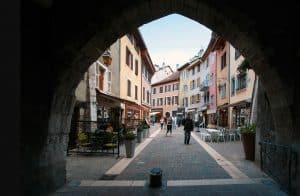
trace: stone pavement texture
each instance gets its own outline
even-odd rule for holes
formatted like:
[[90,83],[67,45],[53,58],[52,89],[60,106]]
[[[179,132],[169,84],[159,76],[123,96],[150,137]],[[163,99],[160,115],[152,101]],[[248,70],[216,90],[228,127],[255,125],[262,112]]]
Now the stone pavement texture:
[[[103,159],[105,157],[95,157],[95,160],[90,159],[84,163],[84,158],[81,157],[82,161],[77,160],[78,164],[72,163],[68,163],[74,161],[75,157],[68,157],[67,164],[68,171],[74,175],[69,175],[69,180],[67,184],[52,195],[122,195],[126,194],[131,195],[228,195],[260,195],[265,196],[272,195],[276,196],[286,195],[284,192],[280,191],[277,185],[257,168],[254,163],[244,160],[243,155],[242,147],[240,142],[216,143],[205,142],[208,144],[250,178],[246,179],[232,179],[230,175],[208,154],[204,148],[200,145],[191,137],[190,145],[183,145],[183,133],[182,126],[173,131],[173,136],[165,136],[165,130],[162,130],[146,147],[120,174],[110,181],[97,181],[106,171],[119,160],[114,157]],[[163,172],[163,185],[159,188],[149,188],[149,170],[154,167],[160,167]],[[94,168],[101,167],[101,169],[95,170],[95,174],[91,174]],[[156,126],[151,128],[151,132],[160,127]],[[199,182],[195,184],[188,184],[193,180]],[[81,174],[81,180],[91,180],[89,181],[80,181],[80,172]],[[220,181],[225,183],[211,183]],[[77,168],[81,171],[72,171]],[[74,172],[78,174],[75,179]]]

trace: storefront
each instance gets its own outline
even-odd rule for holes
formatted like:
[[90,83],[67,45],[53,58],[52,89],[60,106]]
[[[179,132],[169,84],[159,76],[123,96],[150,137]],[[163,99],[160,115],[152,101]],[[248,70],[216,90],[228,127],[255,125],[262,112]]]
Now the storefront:
[[232,118],[231,126],[234,128],[240,127],[246,125],[244,124],[248,124],[250,122],[251,112],[251,99],[247,99],[249,100],[244,100],[237,103],[232,104],[230,105],[232,108]]
[[119,98],[109,95],[99,92],[101,91],[96,90],[97,108],[97,119],[98,125],[101,127],[99,128],[104,127],[109,123],[112,124],[115,129],[120,127],[121,123],[121,109],[120,105],[122,100]]
[[220,106],[217,107],[217,125],[223,127],[228,127],[228,115],[229,111],[228,110],[228,106],[229,104],[227,103],[225,104],[224,104]]

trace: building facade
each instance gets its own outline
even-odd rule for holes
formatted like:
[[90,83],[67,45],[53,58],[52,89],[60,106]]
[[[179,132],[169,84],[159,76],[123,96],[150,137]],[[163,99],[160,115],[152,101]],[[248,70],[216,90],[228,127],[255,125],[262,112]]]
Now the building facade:
[[147,50],[145,49],[142,53],[142,72],[141,77],[142,84],[141,89],[141,98],[142,96],[141,103],[141,111],[142,109],[141,118],[143,119],[147,118],[150,121],[151,100],[151,81],[152,77],[155,72],[155,68],[154,67],[151,59],[149,54]]
[[229,116],[230,128],[235,128],[240,127],[250,122],[251,109],[252,103],[253,90],[255,79],[255,74],[253,70],[240,70],[239,68],[245,59],[240,53],[239,51],[235,49],[231,44],[230,46],[230,99]]
[[229,62],[230,51],[229,48],[229,43],[224,40],[223,40],[221,44],[222,46],[220,49],[216,50],[217,56],[217,68],[216,66],[217,79],[217,123],[219,126],[226,127],[229,125],[229,117],[228,119],[229,114],[228,107],[230,99],[229,92]]
[[179,104],[179,86],[180,72],[177,71],[165,79],[161,81],[151,85],[152,89],[152,113],[156,113],[156,119],[160,120],[160,117],[165,116],[165,113],[168,112],[173,116],[176,116]]

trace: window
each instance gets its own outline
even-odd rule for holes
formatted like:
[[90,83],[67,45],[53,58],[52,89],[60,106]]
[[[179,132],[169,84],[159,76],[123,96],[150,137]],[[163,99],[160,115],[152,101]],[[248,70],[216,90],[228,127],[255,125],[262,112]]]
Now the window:
[[166,105],[171,105],[171,97],[166,97]]
[[156,88],[153,88],[153,94],[156,94]]
[[127,82],[127,96],[129,96],[130,98],[131,94],[131,82],[129,79]]
[[221,85],[221,98],[225,98],[226,96],[226,84],[222,84],[224,85]]
[[235,77],[232,77],[231,80],[231,95],[232,97],[235,93]]
[[197,87],[201,86],[200,85],[200,78],[201,77],[197,78]]
[[150,93],[147,89],[147,103],[150,103]]
[[236,48],[235,51],[235,59],[237,59],[241,54]]
[[177,104],[178,106],[178,96],[174,96],[174,104]]
[[190,83],[190,90],[193,90],[195,87],[195,80],[192,80]]
[[127,46],[126,48],[126,63],[132,70],[133,68],[133,55],[132,54],[128,48]]
[[197,71],[200,72],[200,64],[198,64],[197,67]]
[[160,93],[163,93],[163,87],[160,87]]
[[183,98],[183,105],[184,107],[188,107],[188,97],[184,97],[186,98]]
[[237,77],[237,85],[236,89],[239,90],[246,88],[246,73],[241,73],[243,74],[239,74]]
[[179,88],[179,83],[175,83],[177,84],[173,84],[173,91],[180,89]]
[[157,106],[162,106],[163,104],[163,98],[157,98],[157,103],[158,101]]
[[152,99],[152,106],[155,106],[155,99]]
[[135,60],[135,75],[138,75],[138,60]]
[[145,87],[143,87],[143,101],[145,101]]
[[225,51],[221,58],[221,71],[225,66],[226,68],[226,53]]
[[135,100],[139,99],[138,98],[138,88],[135,84]]
[[107,91],[110,92],[111,92],[111,71],[108,71],[107,74]]
[[196,103],[200,103],[200,94],[197,94]]
[[184,85],[183,88],[184,92],[187,92],[188,90],[188,85]]
[[165,88],[165,92],[170,92],[171,90],[171,85],[166,85]]
[[192,70],[192,75],[196,74],[195,73],[195,67],[193,67]]
[[99,85],[98,83],[99,90],[102,90],[103,92],[104,88],[104,79],[105,69],[104,69],[101,67],[99,67]]

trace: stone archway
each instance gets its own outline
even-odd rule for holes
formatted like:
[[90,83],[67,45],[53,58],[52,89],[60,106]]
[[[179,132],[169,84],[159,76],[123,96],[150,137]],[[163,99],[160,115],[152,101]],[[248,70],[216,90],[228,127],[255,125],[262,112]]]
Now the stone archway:
[[[277,10],[269,11],[271,16],[276,18],[277,22],[270,22],[278,28],[264,22],[270,18],[265,16],[263,11],[269,7],[261,7],[254,15],[250,10],[256,8],[255,4],[249,4],[247,10],[237,1],[225,3],[196,0],[175,0],[123,1],[114,6],[114,2],[91,1],[83,3],[78,3],[43,1],[36,1],[23,4],[23,32],[24,48],[22,69],[22,115],[22,124],[23,128],[21,137],[23,169],[23,179],[27,193],[32,194],[40,194],[49,192],[63,185],[65,181],[65,159],[69,129],[75,100],[74,91],[82,76],[92,62],[111,44],[120,36],[143,24],[172,13],[178,13],[200,22],[220,35],[230,42],[249,60],[264,86],[269,98],[273,117],[278,135],[278,143],[292,143],[299,152],[299,133],[294,132],[299,125],[295,120],[300,116],[299,109],[294,109],[293,105],[297,107],[295,91],[296,86],[293,63],[297,60],[292,42],[293,32],[285,34],[285,25],[277,25],[278,21],[290,19],[277,16]],[[290,45],[284,54],[290,59],[285,60],[281,49],[284,43],[275,44],[272,41],[282,35],[288,36],[286,40]],[[31,87],[36,86],[36,75],[43,76],[39,78],[38,90],[39,96],[36,96],[36,90]],[[290,9],[296,9],[292,4]],[[283,63],[289,70],[284,68]],[[272,32],[268,36],[268,31]]]

